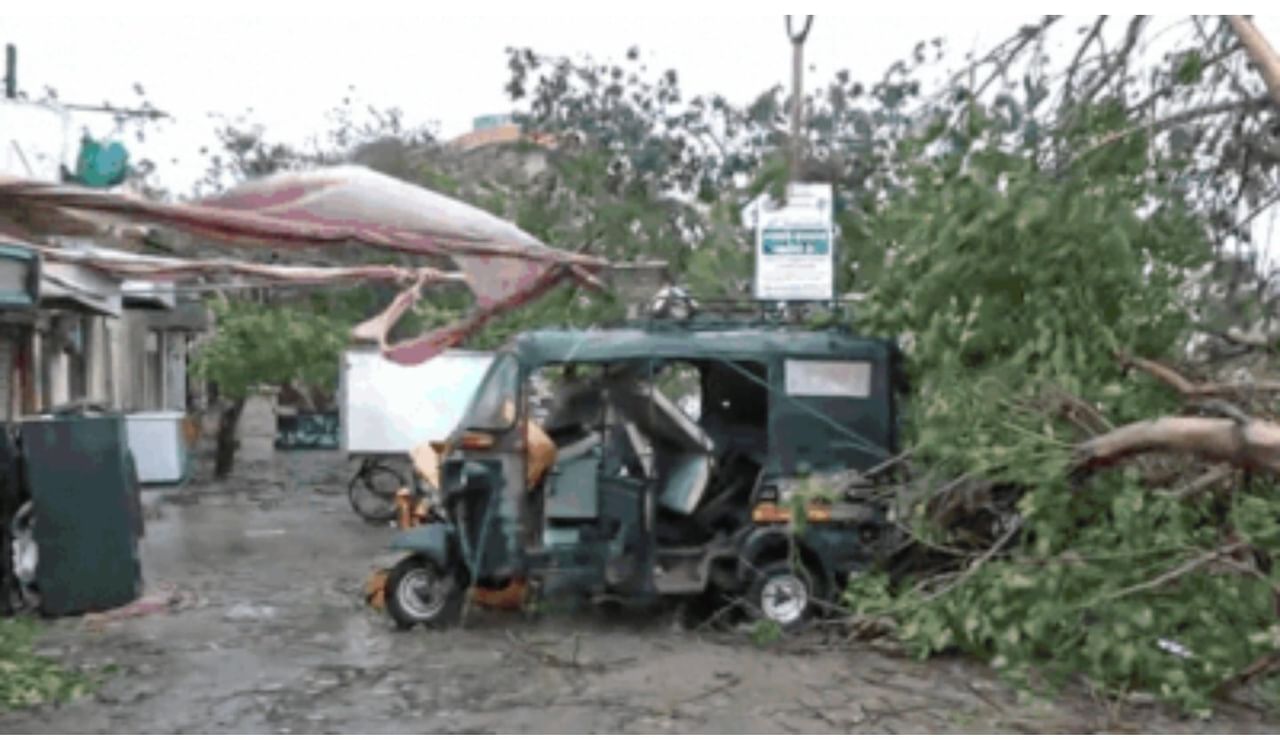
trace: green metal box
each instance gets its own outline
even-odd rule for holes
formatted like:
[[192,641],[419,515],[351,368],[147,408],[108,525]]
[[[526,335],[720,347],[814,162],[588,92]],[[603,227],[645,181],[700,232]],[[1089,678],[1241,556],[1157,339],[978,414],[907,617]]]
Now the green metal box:
[[137,543],[143,531],[136,474],[128,448],[124,420],[120,415],[91,416],[47,417],[24,421],[21,425],[22,446],[35,513],[34,535],[39,555],[36,577],[43,612],[50,617],[111,609],[128,603],[140,596],[141,572]]

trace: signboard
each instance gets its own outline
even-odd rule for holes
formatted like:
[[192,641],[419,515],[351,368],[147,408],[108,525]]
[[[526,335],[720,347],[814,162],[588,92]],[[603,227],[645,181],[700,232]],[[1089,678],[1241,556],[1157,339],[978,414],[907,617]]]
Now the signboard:
[[450,350],[420,365],[406,366],[386,360],[376,348],[357,348],[346,351],[342,359],[340,382],[340,439],[342,447],[348,454],[390,454],[407,455],[409,450],[424,442],[444,440],[460,422],[493,358],[493,354]]
[[16,245],[0,243],[0,310],[9,309],[33,309],[39,301],[41,263],[38,254],[32,250]]
[[831,301],[834,296],[834,247],[832,190],[829,183],[797,183],[788,186],[787,204],[781,206],[766,195],[756,201],[748,218],[754,218],[756,231],[755,274],[754,290],[756,299],[775,301]]
[[827,361],[787,359],[784,366],[786,391],[788,395],[795,396],[869,398],[871,386],[871,363],[865,362]]

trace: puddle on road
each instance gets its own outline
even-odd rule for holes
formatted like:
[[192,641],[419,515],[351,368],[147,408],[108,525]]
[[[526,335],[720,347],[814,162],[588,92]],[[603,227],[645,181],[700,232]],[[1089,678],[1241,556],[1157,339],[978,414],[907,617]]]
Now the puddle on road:
[[247,529],[258,526],[251,520],[252,511],[240,506],[215,507],[200,505],[186,506],[168,506],[162,519],[148,523],[147,531],[139,546],[147,579],[167,580],[180,577],[195,570],[203,570],[206,565],[250,554],[252,546],[246,534]]

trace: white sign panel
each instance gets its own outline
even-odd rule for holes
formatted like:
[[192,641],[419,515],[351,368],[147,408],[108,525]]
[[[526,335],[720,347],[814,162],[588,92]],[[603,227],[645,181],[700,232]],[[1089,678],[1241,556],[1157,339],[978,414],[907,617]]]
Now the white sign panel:
[[868,362],[818,361],[786,359],[785,364],[785,381],[787,394],[794,397],[804,396],[870,398],[871,366]]
[[788,186],[786,205],[780,205],[766,197],[760,199],[756,207],[755,297],[759,300],[798,301],[828,301],[834,298],[834,268],[832,187],[828,184],[811,184],[797,183]]
[[494,357],[489,353],[450,351],[416,366],[401,365],[383,358],[377,349],[348,350],[342,359],[340,420],[342,448],[350,454],[406,454],[413,448],[425,442],[443,440],[456,428]]

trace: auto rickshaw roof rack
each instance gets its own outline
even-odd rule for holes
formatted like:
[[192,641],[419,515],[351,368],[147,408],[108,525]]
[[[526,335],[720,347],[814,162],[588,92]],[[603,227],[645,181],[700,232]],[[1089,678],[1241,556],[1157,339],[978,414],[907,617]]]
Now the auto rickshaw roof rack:
[[651,300],[641,315],[620,323],[625,326],[651,328],[706,328],[767,326],[818,329],[850,328],[855,300],[789,302],[712,298],[695,298],[682,289],[669,287],[662,290]]

